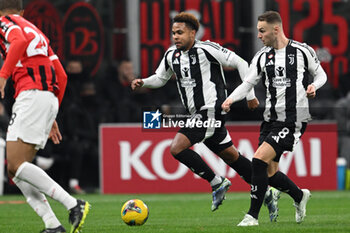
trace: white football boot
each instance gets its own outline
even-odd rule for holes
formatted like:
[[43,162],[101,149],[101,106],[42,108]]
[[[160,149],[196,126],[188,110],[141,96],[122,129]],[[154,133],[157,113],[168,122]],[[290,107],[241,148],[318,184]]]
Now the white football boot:
[[307,203],[311,196],[311,194],[309,190],[307,189],[302,189],[303,194],[302,201],[301,199],[300,203],[294,203],[294,205],[296,209],[296,215],[295,213],[296,222],[299,223],[303,222],[304,219],[306,215],[306,207]]
[[259,224],[257,219],[256,219],[252,216],[248,214],[247,213],[244,217],[244,219],[236,226],[258,226]]

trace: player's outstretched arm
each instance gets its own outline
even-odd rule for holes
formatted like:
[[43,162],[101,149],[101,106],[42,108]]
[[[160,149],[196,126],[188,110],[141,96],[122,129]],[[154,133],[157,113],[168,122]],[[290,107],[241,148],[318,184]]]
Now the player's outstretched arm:
[[[222,109],[226,112],[228,112],[230,111],[230,107],[233,103],[241,100],[246,97],[247,93],[253,89],[254,85],[245,81],[235,89],[227,98],[222,105]],[[259,103],[257,99],[255,98],[247,102],[252,106],[250,107],[257,107],[257,106]]]
[[132,90],[136,90],[142,87],[144,83],[142,79],[134,79],[131,84],[131,86]]

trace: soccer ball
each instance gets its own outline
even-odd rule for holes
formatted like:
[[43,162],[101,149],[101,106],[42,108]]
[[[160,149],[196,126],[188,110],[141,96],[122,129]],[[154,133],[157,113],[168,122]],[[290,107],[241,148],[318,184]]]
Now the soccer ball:
[[137,199],[133,199],[124,203],[121,210],[121,215],[122,219],[126,224],[131,226],[138,225],[143,225],[147,220],[149,215],[149,211],[147,205],[141,200]]

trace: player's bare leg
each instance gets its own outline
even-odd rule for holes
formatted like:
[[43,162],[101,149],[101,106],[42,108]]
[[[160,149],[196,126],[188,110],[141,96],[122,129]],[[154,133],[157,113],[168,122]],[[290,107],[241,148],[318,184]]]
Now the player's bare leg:
[[14,177],[18,168],[22,163],[27,162],[31,162],[34,158],[37,151],[33,145],[25,143],[20,140],[16,141],[7,141],[7,149],[8,169],[9,177],[13,178],[14,182],[21,191],[25,197],[28,203],[36,212],[42,219],[45,225],[45,230],[42,232],[46,232],[46,230],[57,229],[60,231],[50,231],[53,232],[66,232],[65,230],[53,212],[44,194],[30,184],[18,178]]
[[84,201],[76,199],[70,195],[59,185],[54,181],[40,168],[31,163],[36,153],[35,145],[23,142],[21,139],[17,141],[7,141],[8,170],[9,176],[13,178],[20,185],[20,181],[25,182],[31,185],[36,192],[43,193],[58,201],[64,205],[70,212],[69,220],[72,225],[71,233],[80,231],[85,220],[87,213],[89,212],[90,204]]

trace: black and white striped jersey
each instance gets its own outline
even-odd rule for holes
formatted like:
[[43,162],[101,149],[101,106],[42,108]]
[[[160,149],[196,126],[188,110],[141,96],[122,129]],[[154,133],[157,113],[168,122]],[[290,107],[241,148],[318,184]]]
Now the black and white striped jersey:
[[[221,109],[221,105],[227,96],[225,79],[223,70],[223,66],[238,68],[242,80],[248,70],[248,63],[233,52],[215,43],[208,41],[200,41],[196,40],[192,48],[187,51],[178,50],[175,46],[171,46],[166,52],[161,62],[154,75],[144,80],[144,87],[156,88],[164,85],[174,73],[176,76],[178,90],[183,104],[187,111],[192,114],[200,110],[209,109],[215,109],[216,114],[224,114]],[[249,100],[255,98],[253,89],[246,98]]]
[[[266,104],[264,114],[264,121],[270,121],[293,122],[306,122],[311,119],[309,111],[309,105],[306,90],[309,83],[308,77],[311,75],[314,79],[314,84],[317,89],[323,85],[326,81],[326,75],[317,57],[315,52],[311,47],[304,43],[300,43],[289,39],[288,45],[281,49],[275,49],[271,47],[263,47],[255,56],[252,61],[247,75],[244,80],[254,87],[261,79],[266,89]],[[236,101],[239,99],[240,93],[244,92],[243,88],[238,88],[229,96]]]

